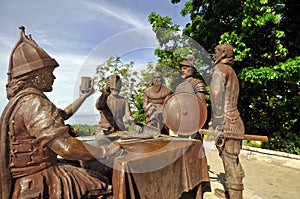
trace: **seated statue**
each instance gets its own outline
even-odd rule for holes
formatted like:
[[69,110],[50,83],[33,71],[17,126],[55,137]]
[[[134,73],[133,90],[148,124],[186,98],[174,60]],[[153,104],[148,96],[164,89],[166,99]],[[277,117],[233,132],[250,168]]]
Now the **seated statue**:
[[154,74],[153,81],[153,85],[145,90],[144,93],[144,97],[143,108],[146,113],[146,124],[154,127],[160,129],[162,134],[169,134],[168,132],[168,128],[164,125],[163,120],[163,105],[165,101],[172,93],[171,89],[163,85],[163,80],[162,73],[160,72],[155,72]]
[[121,96],[120,93],[122,86],[122,82],[119,75],[110,75],[106,83],[106,87],[102,89],[102,95],[98,98],[96,103],[96,107],[100,112],[100,121],[96,133],[97,138],[101,138],[102,136],[110,134],[119,131],[126,131],[127,129],[124,124],[123,119],[125,118],[126,122],[133,127],[136,132],[141,132],[143,128],[136,123],[132,115],[127,99]]
[[0,152],[1,156],[0,166],[1,170],[0,179],[1,199],[38,198],[87,198],[100,196],[110,191],[110,186],[103,180],[101,176],[94,172],[70,165],[57,163],[57,157],[60,156],[65,159],[74,160],[86,160],[98,158],[99,159],[109,157],[120,149],[120,145],[115,143],[105,146],[96,147],[85,143],[69,135],[69,127],[63,123],[67,119],[77,110],[87,97],[93,93],[93,88],[86,90],[81,90],[81,96],[64,110],[58,109],[46,96],[43,92],[51,92],[53,83],[55,78],[53,71],[58,65],[55,59],[51,58],[30,36],[25,35],[25,27],[20,27],[20,37],[12,51],[8,70],[7,97],[9,101],[4,110],[1,116]]

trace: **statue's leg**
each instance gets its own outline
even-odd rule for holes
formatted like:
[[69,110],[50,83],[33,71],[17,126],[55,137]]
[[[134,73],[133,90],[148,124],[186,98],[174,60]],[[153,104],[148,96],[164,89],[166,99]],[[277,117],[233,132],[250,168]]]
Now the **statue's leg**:
[[238,157],[240,150],[240,141],[236,140],[227,140],[229,141],[225,141],[223,153],[222,151],[221,156],[223,163],[225,172],[226,180],[226,186],[228,190],[231,199],[242,199],[242,194],[243,188],[244,190],[242,179],[243,181],[244,173],[241,164]]

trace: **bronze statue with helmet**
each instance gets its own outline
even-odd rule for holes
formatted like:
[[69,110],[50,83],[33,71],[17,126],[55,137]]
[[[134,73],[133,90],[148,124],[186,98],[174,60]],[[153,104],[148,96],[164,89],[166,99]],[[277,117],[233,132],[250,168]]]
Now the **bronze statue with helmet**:
[[[190,54],[188,54],[180,64],[181,74],[182,79],[183,77],[183,81],[179,84],[177,86],[175,90],[175,94],[182,93],[189,93],[197,97],[196,99],[201,101],[201,103],[204,104],[205,109],[206,107],[206,98],[205,100],[206,88],[205,90],[206,85],[205,82],[200,79],[194,77],[195,71],[196,73],[195,59],[196,59],[194,55]],[[198,132],[198,128],[191,136],[194,138],[198,139],[202,139],[202,137]],[[187,127],[189,123],[198,122],[191,118],[190,120],[186,121],[187,123]],[[194,125],[193,123],[192,126]]]
[[20,36],[18,41],[12,51],[10,59],[8,71],[7,94],[9,101],[1,115],[0,126],[1,130],[0,141],[0,164],[1,170],[0,179],[1,199],[34,198],[87,198],[93,196],[99,196],[111,192],[110,187],[101,176],[85,169],[65,164],[58,164],[57,156],[71,160],[83,160],[109,157],[121,149],[119,144],[113,142],[111,145],[96,147],[87,144],[69,135],[69,127],[64,124],[64,120],[70,117],[79,107],[83,103],[85,99],[93,93],[93,87],[86,90],[82,90],[80,97],[64,110],[58,109],[47,97],[44,93],[52,91],[52,87],[55,77],[52,72],[58,65],[55,59],[51,58],[31,37],[25,34],[25,28],[20,26]]

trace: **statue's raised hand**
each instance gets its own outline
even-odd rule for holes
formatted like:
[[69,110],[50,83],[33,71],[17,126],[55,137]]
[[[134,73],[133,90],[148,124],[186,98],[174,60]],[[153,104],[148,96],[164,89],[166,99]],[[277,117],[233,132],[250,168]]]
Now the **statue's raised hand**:
[[91,80],[91,83],[88,88],[84,88],[81,84],[80,89],[80,96],[82,96],[86,98],[90,96],[90,95],[94,93],[94,82],[95,81]]

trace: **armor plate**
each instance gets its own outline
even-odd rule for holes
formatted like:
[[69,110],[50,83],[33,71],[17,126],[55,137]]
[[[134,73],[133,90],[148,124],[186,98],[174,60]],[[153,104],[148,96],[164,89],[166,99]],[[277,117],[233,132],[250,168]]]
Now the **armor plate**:
[[206,121],[207,115],[207,111],[206,104],[202,101],[194,94],[185,92],[184,92],[174,94],[169,98],[165,101],[164,105],[163,114],[164,122],[168,128],[179,134],[185,135],[189,135],[199,131],[202,128]]

